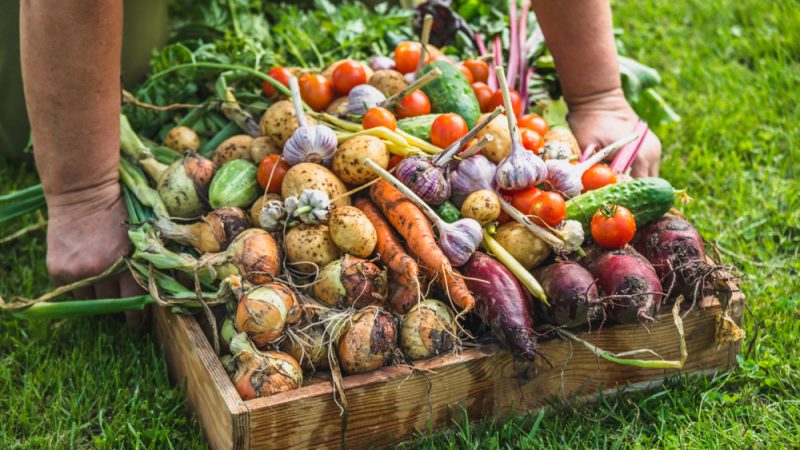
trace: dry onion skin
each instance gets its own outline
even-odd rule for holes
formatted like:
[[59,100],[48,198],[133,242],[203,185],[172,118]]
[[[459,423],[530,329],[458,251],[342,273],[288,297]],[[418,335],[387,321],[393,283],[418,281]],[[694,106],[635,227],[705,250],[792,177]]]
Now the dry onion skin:
[[280,268],[280,254],[277,244],[271,235],[263,229],[249,228],[236,237],[224,252],[207,254],[200,258],[200,263],[212,265],[216,271],[217,279],[222,280],[231,275],[240,275],[253,284],[263,284],[271,281],[278,275]]
[[200,148],[200,139],[196,132],[191,128],[184,126],[179,126],[171,129],[170,130],[165,137],[164,142],[165,146],[181,154],[189,150],[196,151]]
[[212,161],[215,165],[220,166],[224,165],[227,162],[236,159],[241,159],[252,160],[250,150],[254,140],[251,136],[242,134],[233,136],[223,141],[215,150],[212,156]]
[[244,334],[238,334],[232,341],[231,348],[234,352],[232,363],[234,367],[231,377],[235,388],[243,400],[249,400],[299,388],[302,384],[303,377],[302,370],[298,362],[291,356],[285,353],[274,351],[259,352],[253,348]]
[[321,324],[298,326],[294,327],[286,334],[286,338],[281,343],[280,349],[291,356],[298,361],[303,369],[311,371],[328,368],[329,364],[328,338],[325,332],[325,327]]
[[160,233],[161,237],[186,245],[190,245],[204,253],[224,251],[236,237],[249,227],[249,218],[242,210],[236,207],[227,207],[210,212],[200,221],[190,224],[180,225],[165,219],[157,219],[154,224]]
[[447,353],[452,350],[456,341],[455,326],[452,312],[442,301],[427,299],[421,301],[415,306],[401,319],[400,330],[400,347],[404,354],[413,360],[424,359]]
[[382,305],[385,301],[388,289],[387,278],[387,273],[371,262],[363,259],[345,255],[344,257],[328,264],[319,272],[312,289],[315,299],[331,307],[353,307],[360,308],[371,305]]
[[189,152],[183,159],[173,162],[161,175],[158,180],[157,190],[169,213],[172,217],[191,218],[200,216],[204,210],[210,184],[216,169],[212,162],[194,153]]
[[297,323],[301,317],[301,309],[296,296],[294,292],[283,284],[275,283],[267,283],[249,290],[240,297],[235,316],[235,323],[238,331],[247,333],[257,347],[262,348],[278,339],[286,325]]
[[307,225],[303,224],[289,230],[285,237],[283,242],[286,252],[286,258],[291,268],[307,274],[314,273],[329,263],[341,257],[341,252],[332,239],[327,225]]
[[397,325],[393,315],[376,307],[369,307],[357,312],[348,318],[344,333],[340,336],[337,347],[340,366],[345,374],[358,374],[378,369],[387,363],[396,349],[397,337]]

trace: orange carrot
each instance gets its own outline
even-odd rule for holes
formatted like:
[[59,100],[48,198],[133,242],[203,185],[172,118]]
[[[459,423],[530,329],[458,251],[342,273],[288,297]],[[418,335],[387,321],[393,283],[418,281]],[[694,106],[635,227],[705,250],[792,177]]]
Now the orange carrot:
[[447,257],[443,254],[436,241],[432,226],[421,210],[399,191],[383,179],[372,186],[370,193],[373,200],[396,230],[402,235],[411,251],[416,255],[424,266],[438,277],[441,285],[448,293],[452,301],[465,312],[471,310],[475,303],[475,299],[469,291],[463,279],[452,267]]
[[382,262],[388,269],[394,280],[407,287],[417,290],[419,283],[418,279],[419,273],[416,261],[406,253],[402,245],[395,236],[389,224],[375,205],[369,199],[360,198],[355,201],[355,206],[364,213],[373,225],[377,233],[377,251]]

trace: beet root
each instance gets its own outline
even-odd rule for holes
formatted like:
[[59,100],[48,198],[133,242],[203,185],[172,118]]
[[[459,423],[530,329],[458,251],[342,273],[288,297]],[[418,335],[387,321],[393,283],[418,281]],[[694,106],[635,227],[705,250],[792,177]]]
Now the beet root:
[[533,314],[531,302],[520,284],[511,272],[495,259],[481,252],[475,252],[465,265],[461,267],[467,286],[476,299],[474,311],[492,330],[497,337],[514,353],[533,361],[536,351],[536,336],[533,330]]
[[586,269],[574,262],[559,262],[540,269],[534,274],[541,284],[547,296],[549,306],[542,304],[541,309],[546,319],[553,324],[570,328],[587,325],[595,321],[600,317],[603,305],[594,278]]

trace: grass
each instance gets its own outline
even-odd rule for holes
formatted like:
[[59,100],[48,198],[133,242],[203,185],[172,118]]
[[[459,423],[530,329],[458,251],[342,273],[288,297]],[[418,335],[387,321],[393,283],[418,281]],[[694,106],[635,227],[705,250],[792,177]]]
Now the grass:
[[[630,0],[614,3],[616,23],[625,29],[626,48],[638,59],[659,69],[665,82],[662,91],[683,117],[683,123],[660,134],[665,146],[662,173],[677,186],[686,188],[695,200],[684,209],[704,236],[718,247],[724,262],[737,265],[748,277],[741,283],[752,311],[745,319],[749,339],[757,335],[750,352],[740,358],[740,369],[708,379],[674,378],[659,392],[602,399],[596,406],[558,411],[546,415],[520,416],[504,421],[460,422],[449,431],[419,438],[407,446],[418,448],[634,447],[780,447],[793,445],[800,434],[800,345],[800,282],[796,273],[800,270],[800,143],[798,88],[800,81],[800,4],[787,1],[728,0],[671,2]],[[101,447],[192,448],[204,445],[200,428],[183,407],[184,394],[168,382],[163,356],[150,338],[128,332],[117,317],[75,319],[56,323],[21,323],[2,317],[0,349],[0,448]],[[0,248],[0,293],[34,294],[47,288],[42,234]],[[0,164],[0,193],[33,183],[32,166]],[[0,237],[13,231],[12,227],[1,226]]]

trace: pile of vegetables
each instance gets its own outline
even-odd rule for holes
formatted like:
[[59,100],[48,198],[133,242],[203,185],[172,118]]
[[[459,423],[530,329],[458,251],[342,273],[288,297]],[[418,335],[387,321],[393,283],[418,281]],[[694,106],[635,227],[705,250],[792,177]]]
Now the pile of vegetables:
[[[661,308],[679,297],[693,301],[726,288],[726,275],[708,261],[701,237],[688,221],[669,212],[679,194],[664,178],[630,179],[627,173],[647,129],[641,128],[604,149],[580,149],[565,121],[567,109],[562,99],[530,96],[527,83],[534,73],[527,69],[535,42],[524,41],[528,12],[524,7],[519,24],[513,21],[508,67],[502,66],[502,40],[496,40],[492,59],[457,45],[440,49],[429,42],[451,42],[431,32],[432,19],[421,19],[420,39],[402,39],[351,52],[354,56],[331,61],[318,51],[316,64],[285,65],[276,57],[248,65],[200,60],[161,69],[136,93],[146,100],[188,73],[214,74],[212,96],[179,118],[153,107],[121,116],[121,180],[130,215],[129,232],[134,252],[102,276],[129,268],[149,295],[124,299],[52,302],[55,296],[97,279],[84,280],[37,299],[16,298],[2,306],[20,318],[45,318],[140,309],[151,302],[180,313],[204,314],[211,325],[212,341],[242,398],[250,399],[300,387],[309,372],[330,369],[334,380],[393,364],[460,351],[462,342],[490,333],[516,356],[532,361],[537,355],[537,339],[548,331],[656,321]],[[19,210],[40,206],[35,188],[18,194]],[[659,362],[615,358],[616,362],[653,367]],[[386,20],[412,17],[392,9]],[[140,117],[149,113],[161,119],[144,125]],[[601,162],[615,154],[610,166]]]

